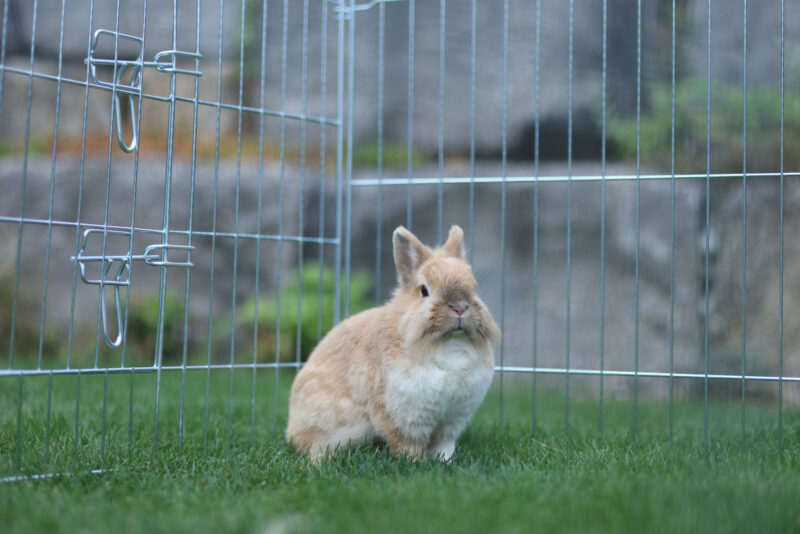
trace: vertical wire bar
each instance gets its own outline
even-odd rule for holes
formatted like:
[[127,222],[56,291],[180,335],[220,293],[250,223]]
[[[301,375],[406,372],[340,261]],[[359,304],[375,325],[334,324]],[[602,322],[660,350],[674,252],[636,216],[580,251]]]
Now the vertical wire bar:
[[279,363],[280,359],[282,270],[283,263],[284,227],[283,221],[284,215],[285,180],[286,142],[286,114],[287,80],[288,34],[288,14],[289,4],[288,0],[284,0],[282,19],[282,55],[281,78],[281,106],[280,147],[280,173],[279,196],[279,225],[277,269],[277,291],[276,307],[277,311],[276,318],[276,344],[273,403],[273,433],[277,435],[278,402],[279,396]]
[[3,92],[5,73],[6,42],[7,30],[7,23],[9,16],[8,14],[10,2],[5,0],[3,3],[3,14],[2,31],[0,34],[0,71],[3,71],[0,74],[0,119],[2,119],[2,112]]
[[[58,72],[55,115],[54,124],[53,145],[51,169],[51,180],[49,198],[48,223],[48,232],[44,279],[42,297],[42,308],[40,324],[40,331],[37,369],[41,369],[44,337],[44,328],[46,313],[46,305],[50,256],[51,252],[54,193],[55,183],[55,170],[57,150],[58,126],[60,115],[62,69],[63,63],[63,48],[65,0],[62,0],[60,15]],[[51,372],[48,377],[47,416],[46,414],[45,448],[43,455],[44,464],[49,465],[49,450],[52,394],[53,381]]]
[[536,436],[536,405],[538,353],[538,267],[539,215],[539,170],[540,148],[540,86],[541,32],[541,0],[536,0],[536,18],[535,22],[536,32],[535,86],[534,138],[534,192],[533,255],[533,348],[532,352],[533,360],[532,384],[531,431],[532,436]]
[[639,364],[639,312],[640,260],[640,186],[641,180],[640,176],[641,168],[641,58],[642,54],[641,37],[641,0],[637,0],[637,85],[636,90],[637,94],[636,101],[637,110],[636,143],[636,182],[635,205],[635,301],[634,350],[634,445],[638,445],[639,382],[638,378]]
[[[112,149],[112,134],[114,126],[114,116],[113,111],[114,101],[117,96],[116,89],[117,78],[116,74],[118,66],[117,64],[118,54],[118,36],[115,34],[114,50],[113,81],[111,97],[110,110],[112,118],[109,124],[106,169],[106,187],[103,231],[102,250],[101,255],[105,256],[107,241],[108,217],[109,210],[111,173]],[[101,315],[102,309],[98,307],[96,326],[94,368],[98,367],[101,325]],[[105,289],[103,284],[105,277],[105,270],[106,262],[102,262],[103,272],[99,287],[100,299],[104,298]],[[119,25],[119,0],[116,3],[115,28],[115,33],[118,33]]]
[[[251,394],[250,441],[251,447],[255,445],[255,421],[258,347],[259,305],[261,243],[263,198],[264,160],[264,114],[259,112],[259,121],[258,176],[257,203],[257,224],[256,255],[254,301],[253,336],[253,360]],[[260,65],[260,95],[259,110],[264,110],[265,106],[266,76],[266,56],[268,1],[264,0],[262,4],[261,58]]]
[[344,34],[345,28],[343,15],[338,17],[337,52],[337,120],[336,130],[337,134],[336,146],[336,235],[334,291],[334,325],[339,323],[341,316],[341,281],[343,229],[342,221],[343,163],[344,137],[343,124],[344,102]]
[[31,73],[28,83],[28,92],[26,110],[26,121],[24,143],[24,150],[20,199],[20,222],[17,236],[14,283],[9,344],[9,369],[13,368],[13,359],[17,305],[18,300],[20,271],[25,211],[26,202],[25,201],[27,185],[27,171],[30,142],[30,132],[32,101],[32,95],[35,49],[38,4],[38,0],[34,0],[33,6],[31,44],[30,52],[29,69]]
[[63,47],[65,0],[61,1],[59,33],[59,48],[55,110],[53,132],[53,143],[52,152],[47,231],[47,242],[45,255],[44,276],[43,284],[37,364],[37,369],[41,369],[44,343],[44,327],[46,318],[48,285],[52,238],[56,162],[58,139],[58,131],[60,115],[63,62]]
[[443,243],[443,188],[444,166],[444,132],[445,110],[445,50],[446,42],[445,38],[446,12],[446,0],[440,0],[439,55],[439,102],[438,163],[439,181],[437,185],[437,235],[438,243]]
[[477,0],[472,0],[471,11],[471,40],[470,63],[470,171],[469,198],[469,261],[472,265],[474,257],[474,237],[475,229],[474,225],[475,205],[475,165],[476,105],[476,59],[477,37]]
[[780,183],[779,196],[780,200],[779,213],[779,252],[780,256],[779,263],[779,377],[778,386],[779,390],[778,397],[778,441],[779,451],[783,452],[783,338],[784,316],[784,54],[785,50],[784,29],[785,25],[784,0],[781,0],[780,45]]
[[407,193],[407,211],[406,215],[407,223],[406,225],[410,232],[412,230],[413,204],[413,187],[411,181],[413,177],[413,137],[414,131],[413,127],[414,121],[414,75],[415,23],[415,0],[409,0],[409,31],[408,54],[408,116],[407,139],[407,176],[408,180]]
[[571,297],[571,229],[572,207],[572,158],[573,100],[573,47],[574,5],[573,0],[569,1],[569,42],[568,73],[569,77],[568,86],[568,132],[567,143],[568,147],[567,154],[567,222],[566,245],[566,300],[565,304],[566,317],[565,386],[565,435],[569,436],[570,379]]
[[133,427],[132,423],[133,417],[134,385],[134,380],[135,372],[131,367],[130,373],[129,400],[128,429],[128,456],[130,460],[133,450]]
[[101,442],[100,461],[100,469],[103,469],[105,462],[105,451],[107,427],[107,415],[108,393],[108,383],[109,375],[107,367],[104,372],[103,393],[102,420]]
[[223,48],[224,3],[220,2],[218,30],[218,78],[217,82],[215,155],[213,195],[212,222],[211,249],[209,293],[209,305],[207,347],[207,356],[206,379],[203,442],[203,455],[207,455],[209,417],[211,362],[213,307],[213,296],[215,272],[215,259],[219,178],[219,169],[221,134],[222,86],[223,70],[222,72]]
[[[505,321],[506,279],[506,221],[507,199],[507,173],[508,99],[509,92],[508,85],[509,20],[509,0],[504,0],[503,56],[503,105],[502,128],[502,171],[501,194],[501,295],[500,325],[501,332],[504,332]],[[500,393],[500,430],[502,431],[504,423],[504,371],[501,370],[499,379]],[[505,335],[502,335],[500,343],[500,367],[504,368],[505,354]]]
[[52,369],[48,374],[48,394],[47,401],[46,424],[45,447],[43,458],[43,462],[45,466],[49,466],[50,439],[52,404],[53,377]]
[[[137,196],[140,149],[138,142],[134,154],[130,229],[130,235],[127,254],[132,255],[134,247]],[[134,388],[135,373],[131,372],[128,427],[128,458],[132,457],[133,445],[133,436],[132,432]],[[130,268],[128,274],[128,284],[126,288],[123,331],[126,332],[128,324],[131,288],[134,275]],[[142,10],[142,50],[146,50],[147,38],[147,0],[144,0]],[[142,84],[139,88],[138,94],[136,120],[137,120],[136,131],[140,131],[143,104],[142,89],[144,81],[142,77]],[[124,367],[127,348],[127,336],[123,335],[120,365]],[[84,144],[86,131],[84,127]],[[79,237],[79,233],[75,236]]]
[[346,177],[345,178],[346,196],[345,211],[345,254],[344,258],[345,264],[344,316],[349,318],[350,312],[351,251],[351,244],[352,230],[351,226],[352,214],[353,138],[354,110],[355,74],[355,39],[356,23],[355,0],[350,0],[351,15],[348,20],[349,24],[348,76],[347,93],[348,97],[347,112]]
[[[199,77],[195,76],[194,81],[192,127],[192,144],[188,223],[188,240],[187,261],[191,261],[193,228],[193,216],[195,192],[197,149],[198,116],[199,106]],[[186,373],[186,368],[188,356],[189,303],[190,277],[191,269],[185,269],[185,287],[182,359],[181,367],[181,382],[179,416],[179,426],[178,449],[180,455],[182,451],[184,428],[184,416]],[[195,44],[195,53],[200,54],[200,33],[201,1],[197,0],[196,7],[197,12],[196,19]],[[195,70],[199,70],[200,58],[195,57]]]
[[[162,223],[162,244],[168,243],[169,237],[171,197],[172,189],[173,149],[176,100],[176,73],[170,73],[170,81],[167,134],[166,161]],[[156,367],[156,395],[154,423],[153,458],[157,460],[162,376],[165,304],[166,298],[167,266],[163,264],[160,268],[159,293],[159,304],[157,328],[155,361]],[[173,0],[173,13],[172,44],[173,50],[177,50],[177,8],[178,0]],[[166,257],[167,251],[161,252]]]
[[[322,292],[324,277],[324,246],[325,228],[326,164],[326,125],[322,124],[320,128],[320,184],[319,207],[319,223],[318,234],[320,239],[318,247],[318,304],[317,327],[317,344],[321,340],[323,324],[323,303]],[[327,43],[328,35],[327,25],[328,15],[323,2],[321,12],[321,39],[322,43],[320,75],[321,83],[320,106],[320,116],[327,119]],[[337,306],[338,296],[334,297],[334,314]]]
[[[90,66],[87,62],[84,83],[84,94],[81,136],[82,140],[81,145],[78,189],[76,213],[75,238],[74,250],[76,257],[80,248],[81,232],[81,226],[82,198],[84,182],[88,108]],[[67,370],[71,367],[72,345],[74,330],[75,304],[78,270],[78,262],[73,262],[72,277],[67,347],[66,366]],[[94,0],[91,0],[89,7],[87,53],[87,58],[91,49],[92,35]]]
[[676,119],[676,1],[672,0],[671,53],[671,118],[670,141],[670,271],[670,303],[669,326],[669,367],[670,371],[669,386],[669,439],[670,449],[673,445],[674,429],[674,308],[675,282],[675,141]]
[[[5,73],[6,41],[7,31],[7,23],[9,16],[8,12],[10,3],[9,1],[3,1],[3,12],[2,33],[0,36],[0,119],[2,119],[3,99],[3,92]],[[9,364],[8,369],[12,368],[11,354],[9,354]],[[87,86],[87,92],[88,90],[88,84]]]
[[711,37],[712,25],[711,0],[707,1],[707,80],[706,97],[707,101],[706,132],[706,187],[705,210],[705,288],[704,358],[705,362],[704,391],[704,439],[706,451],[710,446],[709,427],[709,343],[709,272],[710,250],[710,179],[711,121]]
[[[111,98],[109,105],[109,114],[113,117],[109,122],[106,164],[106,178],[103,223],[103,234],[101,252],[101,256],[105,257],[107,249],[110,204],[111,182],[111,167],[113,152],[113,143],[112,139],[114,127],[115,114],[113,112],[115,101],[118,96],[117,87],[118,80],[117,75],[118,70],[119,48],[120,0],[117,0],[115,9],[114,44],[114,59]],[[98,306],[96,325],[94,368],[98,368],[100,343],[102,323],[102,307]],[[106,262],[102,261],[103,270],[99,286],[100,299],[105,299],[105,270]],[[158,335],[155,343],[158,343]]]
[[[104,389],[102,415],[101,446],[100,462],[102,467],[105,459],[105,450],[107,415],[107,405],[108,399],[107,395],[108,375],[107,370],[104,376]],[[106,184],[106,192],[104,222],[104,229],[107,230],[110,205],[111,160],[112,156],[112,144],[109,130],[109,139]],[[99,342],[100,310],[98,310],[98,326],[95,347],[95,369],[98,365],[99,353],[100,342]],[[115,62],[114,68],[115,72],[114,76],[115,84],[117,79],[116,72],[117,67],[116,62],[118,55],[118,37],[115,37],[115,50],[114,54]],[[116,9],[115,32],[119,33],[119,0]],[[102,249],[102,255],[105,256],[107,245],[107,234],[104,230]],[[114,94],[116,87],[112,87],[112,107],[117,95]],[[102,284],[103,278],[101,278],[101,283],[100,288],[101,294],[105,292]],[[124,330],[118,334],[124,338]],[[131,228],[131,242],[133,238],[133,231]],[[105,293],[100,297],[105,298]],[[113,128],[113,124],[110,124],[110,128]],[[124,347],[123,349],[123,359],[124,357]]]
[[23,394],[23,374],[20,372],[19,377],[17,410],[16,439],[14,471],[16,474],[20,474],[21,462],[22,416]]
[[[104,389],[102,413],[101,452],[100,464],[102,469],[105,458],[105,453],[107,405],[108,397],[107,398],[108,375],[107,370],[104,375]],[[111,139],[109,136],[109,155],[107,180],[108,180],[106,192],[107,194],[105,206],[106,210],[104,222],[106,227],[108,223],[109,198],[110,190],[110,164]],[[99,350],[99,330],[96,345],[95,367],[97,367],[97,358]],[[117,33],[119,29],[119,3],[117,3],[116,26]],[[104,232],[102,256],[105,256],[106,248],[106,236]],[[115,38],[115,62],[118,55],[118,42]],[[117,96],[112,95],[112,105]],[[119,332],[120,335],[124,337],[124,332]],[[118,80],[115,72],[114,80]],[[131,229],[131,236],[133,236],[133,230]],[[105,291],[104,290],[101,284],[101,291]],[[130,227],[133,228],[133,223]]]
[[230,352],[229,359],[230,366],[229,381],[228,415],[226,445],[226,454],[230,459],[232,435],[232,417],[233,401],[236,323],[237,278],[238,272],[238,247],[241,182],[242,133],[243,111],[244,57],[244,47],[245,23],[247,11],[247,6],[245,0],[241,1],[240,33],[240,47],[238,104],[237,123],[237,158],[236,169],[233,248],[233,266],[231,322]]
[[[305,235],[305,197],[306,165],[306,135],[307,123],[305,118],[307,111],[308,36],[308,11],[309,7],[308,0],[304,0],[303,4],[302,55],[302,75],[301,102],[303,118],[300,122],[300,186],[298,224],[300,237]],[[304,270],[304,242],[302,239],[298,244],[298,286],[296,348],[296,364],[298,370],[301,363],[302,341],[302,303]]]
[[743,0],[743,105],[743,115],[742,138],[743,142],[742,161],[742,235],[743,239],[742,260],[742,353],[741,372],[742,376],[741,387],[741,448],[744,453],[745,446],[746,388],[746,334],[747,326],[746,303],[747,241],[747,0]]
[[606,170],[607,148],[607,0],[603,0],[602,43],[602,111],[601,156],[601,206],[600,281],[600,374],[598,378],[599,384],[599,430],[601,437],[604,432],[604,393],[605,345],[605,249],[606,219],[605,215],[606,197]]
[[381,300],[382,282],[382,240],[383,230],[382,226],[383,210],[382,202],[383,198],[383,165],[384,121],[384,99],[385,65],[384,61],[385,51],[385,2],[380,2],[379,7],[378,38],[378,90],[377,145],[377,175],[378,181],[376,211],[376,285],[375,302],[378,306]]
[[81,370],[77,369],[76,388],[75,415],[73,441],[73,465],[75,470],[77,471],[79,463],[78,452],[80,421],[80,400]]

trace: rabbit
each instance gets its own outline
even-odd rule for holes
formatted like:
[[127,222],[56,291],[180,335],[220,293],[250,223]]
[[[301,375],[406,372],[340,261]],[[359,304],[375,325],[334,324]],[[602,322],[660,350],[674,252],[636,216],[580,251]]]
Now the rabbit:
[[408,455],[415,459],[433,458],[448,462],[454,454],[456,441],[482,401],[492,380],[495,362],[493,346],[500,338],[500,330],[485,305],[476,294],[477,285],[470,267],[464,260],[463,231],[458,225],[451,228],[446,242],[440,249],[432,250],[421,243],[410,231],[401,226],[393,232],[393,253],[398,275],[398,285],[391,300],[382,306],[367,310],[344,320],[324,337],[295,378],[291,389],[287,437],[299,454],[307,453],[314,462],[341,448],[375,440],[384,441],[394,456]]

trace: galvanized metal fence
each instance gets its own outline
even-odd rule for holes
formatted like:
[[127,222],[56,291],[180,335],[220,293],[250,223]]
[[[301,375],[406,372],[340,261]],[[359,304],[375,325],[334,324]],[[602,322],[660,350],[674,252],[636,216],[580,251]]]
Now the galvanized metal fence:
[[[771,439],[783,444],[784,389],[800,384],[799,363],[784,359],[784,220],[784,197],[799,169],[785,167],[785,67],[787,14],[782,0],[776,21],[779,80],[772,80],[781,118],[769,130],[778,140],[775,168],[750,172],[747,147],[754,142],[748,126],[748,3],[742,3],[740,172],[712,168],[712,98],[716,93],[712,71],[712,2],[703,3],[706,45],[704,94],[705,170],[678,172],[685,131],[679,130],[681,111],[676,1],[662,3],[668,20],[666,167],[642,159],[643,124],[655,99],[643,93],[643,4],[638,1],[634,17],[635,55],[626,72],[636,85],[630,113],[634,156],[631,165],[609,164],[610,115],[608,18],[614,16],[605,0],[596,21],[600,60],[590,75],[597,119],[595,166],[584,165],[576,137],[574,54],[575,2],[545,8],[554,14],[544,20],[541,0],[532,5],[438,3],[435,24],[414,0],[400,2],[310,1],[173,4],[155,3],[108,7],[88,2],[84,27],[72,25],[67,4],[40,0],[27,7],[4,1],[0,63],[0,132],[7,148],[2,178],[9,203],[0,214],[5,292],[2,340],[8,348],[8,365],[2,372],[4,481],[33,473],[63,472],[73,464],[102,471],[141,448],[141,435],[150,431],[153,456],[168,447],[201,447],[202,454],[224,453],[239,443],[255,444],[263,428],[280,435],[288,376],[327,328],[366,304],[354,296],[364,269],[372,273],[376,302],[386,297],[393,280],[388,234],[400,222],[432,242],[441,241],[447,223],[463,224],[486,299],[506,334],[498,352],[499,424],[504,420],[504,390],[522,374],[531,392],[531,426],[536,431],[542,383],[554,376],[561,380],[564,429],[569,432],[573,399],[597,395],[601,433],[607,392],[632,396],[631,430],[638,437],[640,382],[648,380],[647,396],[665,399],[665,434],[672,442],[676,392],[698,383],[705,444],[713,438],[714,383],[736,384],[743,447],[749,423],[747,407],[774,403]],[[717,183],[740,187],[739,370],[714,371],[710,329],[714,315],[726,318],[713,297],[715,242],[712,193]],[[748,188],[755,182],[777,186],[776,220],[777,320],[768,373],[748,360],[748,290],[765,280],[748,279],[748,262],[765,243],[748,238]],[[666,208],[665,299],[657,306],[666,349],[642,366],[641,316],[641,300],[642,188],[651,183],[667,184],[653,193]],[[676,240],[682,237],[680,183],[700,184],[700,289],[697,357],[676,363],[676,295],[685,281],[676,280]],[[543,21],[558,23],[567,43],[562,94],[564,163],[553,165],[543,153],[542,83],[548,72],[542,50]],[[609,261],[610,192],[618,183],[630,189],[630,265]],[[543,344],[542,316],[552,312],[552,295],[542,304],[543,293],[559,286],[558,350]],[[609,310],[608,276],[630,280],[624,319]],[[574,220],[593,205],[592,253],[575,248]],[[561,275],[541,269],[545,233],[563,243]],[[493,14],[502,43],[479,39],[482,8]],[[625,322],[627,355],[608,355],[609,333]],[[523,57],[510,41],[510,26],[526,28],[531,42]],[[511,131],[509,114],[519,115],[521,101],[528,107],[531,129]],[[135,421],[135,404],[152,401],[152,421]],[[763,383],[777,386],[765,398],[750,399],[750,386]],[[510,73],[520,69],[526,90],[511,96]],[[548,208],[564,215],[557,233],[547,216]],[[508,153],[519,143],[528,147],[528,160]],[[69,42],[84,40],[80,64]],[[596,270],[573,270],[589,256]],[[574,342],[587,327],[592,341]],[[461,13],[454,28],[448,9]],[[479,56],[482,47],[493,49],[487,60]],[[489,69],[496,83],[485,89]],[[450,65],[467,65],[453,75]],[[169,423],[158,420],[170,408]]]

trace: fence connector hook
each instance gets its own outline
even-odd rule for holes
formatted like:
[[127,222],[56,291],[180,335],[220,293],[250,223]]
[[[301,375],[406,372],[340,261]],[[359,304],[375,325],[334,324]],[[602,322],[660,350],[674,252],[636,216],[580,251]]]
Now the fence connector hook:
[[[128,93],[127,98],[128,98],[131,128],[131,144],[126,144],[124,140],[123,129],[123,124],[120,100],[121,95],[118,91],[115,96],[115,104],[114,109],[115,115],[114,119],[118,144],[124,152],[129,153],[134,151],[138,143],[138,130],[137,109],[135,95]],[[132,69],[130,84],[138,83],[137,80],[140,81],[141,73],[141,67],[138,65],[122,65],[118,67],[117,84],[121,84],[123,76],[129,67]]]
[[[161,267],[177,267],[190,268],[194,265],[188,258],[184,261],[170,261],[167,257],[168,250],[177,250],[186,251],[189,255],[195,247],[188,245],[180,245],[168,243],[158,243],[147,246],[143,254],[136,255],[131,253],[121,254],[91,255],[85,253],[91,235],[96,234],[117,235],[131,237],[131,231],[109,230],[98,228],[89,228],[84,231],[80,247],[76,255],[69,258],[78,264],[81,278],[85,284],[100,286],[99,302],[103,335],[106,344],[112,349],[121,346],[124,338],[124,331],[121,288],[130,285],[130,270],[132,261],[144,261],[146,265]],[[116,325],[116,336],[112,339],[109,326],[106,286],[112,286],[114,298],[114,321]],[[101,275],[97,278],[91,278],[86,272],[86,265],[91,262],[101,262]],[[116,263],[120,266],[113,272],[113,276],[108,276],[112,268]]]
[[[111,348],[117,348],[122,344],[123,338],[123,318],[120,291],[121,284],[119,283],[127,270],[129,270],[129,263],[121,260],[119,268],[114,276],[114,283],[112,289],[114,296],[114,304],[116,320],[116,337],[113,341],[109,335],[109,329],[107,317],[106,296],[106,292],[103,284],[100,285],[100,304],[104,339],[107,345]],[[108,272],[115,261],[109,261],[105,263],[104,272],[104,277]],[[127,279],[125,285],[129,285]]]
[[[144,260],[146,264],[153,266],[169,266],[190,268],[195,265],[188,259],[185,261],[172,261],[168,260],[167,255],[168,250],[179,250],[190,251],[194,249],[194,246],[184,245],[178,245],[166,243],[152,244],[146,248],[144,254]],[[157,254],[158,251],[162,254]]]
[[[92,85],[114,92],[114,117],[117,141],[121,149],[127,153],[133,152],[138,145],[139,135],[139,119],[137,109],[138,99],[141,95],[142,83],[142,71],[144,67],[151,67],[161,72],[172,75],[181,74],[196,76],[202,76],[202,72],[198,70],[178,68],[177,64],[178,58],[202,59],[202,54],[177,50],[166,50],[156,53],[153,61],[144,61],[143,38],[104,29],[98,29],[94,33],[85,63],[89,65]],[[118,42],[122,40],[132,42],[138,47],[138,54],[134,60],[95,57],[100,39],[104,35],[109,35]],[[121,99],[123,94],[127,94],[131,129],[131,140],[128,144],[124,140]],[[97,66],[116,67],[116,75],[111,82],[102,80],[98,77]],[[127,73],[131,73],[129,79],[123,80]]]
[[[184,74],[194,76],[202,76],[202,72],[198,70],[181,69],[177,67],[177,57],[196,59],[201,59],[202,55],[198,53],[189,52],[177,50],[166,50],[155,54],[153,64],[157,71],[173,74]],[[166,62],[161,60],[167,58]]]

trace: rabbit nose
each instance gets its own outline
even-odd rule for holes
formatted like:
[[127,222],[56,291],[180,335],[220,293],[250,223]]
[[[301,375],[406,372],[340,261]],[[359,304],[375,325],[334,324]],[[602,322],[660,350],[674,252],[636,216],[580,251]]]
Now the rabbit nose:
[[459,317],[461,317],[468,308],[468,304],[464,303],[459,303],[454,305],[452,304],[450,305],[450,309]]

